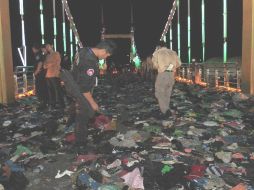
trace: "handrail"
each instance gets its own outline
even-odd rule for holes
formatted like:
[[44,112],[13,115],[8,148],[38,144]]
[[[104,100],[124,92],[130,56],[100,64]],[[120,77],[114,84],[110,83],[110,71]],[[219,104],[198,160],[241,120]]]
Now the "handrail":
[[177,80],[181,82],[186,82],[200,85],[208,87],[213,87],[227,90],[232,91],[241,91],[241,87],[240,82],[241,84],[240,76],[241,74],[239,65],[234,62],[230,62],[226,63],[216,62],[220,64],[219,65],[211,63],[195,63],[189,64],[183,63],[179,69],[177,70],[176,79]]
[[18,98],[29,95],[34,94],[35,84],[34,76],[33,73],[34,67],[32,66],[16,66],[14,70],[15,90],[15,97]]

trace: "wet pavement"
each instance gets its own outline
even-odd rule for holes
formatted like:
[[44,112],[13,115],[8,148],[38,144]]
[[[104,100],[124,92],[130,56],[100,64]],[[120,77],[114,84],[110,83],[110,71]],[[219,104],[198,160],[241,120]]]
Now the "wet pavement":
[[176,83],[174,89],[171,100],[171,109],[172,115],[166,120],[161,120],[159,108],[154,95],[154,84],[150,81],[145,81],[135,74],[130,73],[112,78],[107,77],[99,79],[99,86],[95,88],[94,95],[102,111],[90,124],[88,146],[81,150],[76,150],[72,145],[74,140],[73,125],[66,127],[67,110],[40,111],[36,109],[38,105],[36,97],[25,97],[12,105],[0,107],[0,155],[2,168],[0,182],[6,189],[17,190],[27,189],[32,190],[49,190],[92,189],[99,190],[138,189],[155,190],[184,189],[249,190],[254,189],[254,138],[254,98],[244,94],[206,89],[199,86]]

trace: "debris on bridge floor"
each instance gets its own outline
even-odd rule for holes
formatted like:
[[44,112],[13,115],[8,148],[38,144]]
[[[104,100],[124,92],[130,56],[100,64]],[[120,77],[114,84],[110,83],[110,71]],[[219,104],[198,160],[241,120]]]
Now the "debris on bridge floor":
[[100,79],[100,84],[95,90],[94,94],[102,112],[90,123],[88,145],[82,150],[73,149],[72,143],[75,139],[74,130],[74,125],[66,126],[68,114],[66,110],[40,111],[36,109],[38,103],[36,97],[25,97],[12,105],[0,107],[0,142],[1,174],[0,183],[5,187],[0,187],[0,189],[13,190],[60,190],[81,189],[104,190],[140,189],[151,190],[173,190],[182,189],[191,190],[195,189],[248,190],[254,189],[254,98],[245,94],[221,91],[203,88],[199,86],[176,83],[171,101],[171,110],[173,114],[165,122],[160,119],[159,108],[154,95],[154,84],[150,81],[144,81],[138,76],[133,74],[123,76],[121,75],[111,80],[107,78]]

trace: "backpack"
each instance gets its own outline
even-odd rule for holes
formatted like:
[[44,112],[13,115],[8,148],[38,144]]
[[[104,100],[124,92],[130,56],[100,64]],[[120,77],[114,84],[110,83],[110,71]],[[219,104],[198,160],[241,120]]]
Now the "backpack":
[[76,81],[74,79],[73,75],[71,71],[65,69],[61,69],[59,77],[64,82],[64,86],[67,94],[71,97],[76,101],[78,102],[81,107],[87,114],[89,118],[91,118],[93,117],[95,113],[91,106],[87,100],[80,91]]

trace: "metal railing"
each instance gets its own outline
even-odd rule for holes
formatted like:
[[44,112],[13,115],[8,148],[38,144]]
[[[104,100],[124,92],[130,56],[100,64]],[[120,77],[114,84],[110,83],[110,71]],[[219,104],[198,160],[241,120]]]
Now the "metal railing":
[[[228,62],[224,64],[220,63],[195,63],[189,64],[183,63],[177,71],[176,78],[178,81],[210,87],[222,88],[228,90],[237,91],[241,91],[241,85],[240,74],[241,76],[240,68],[237,64]],[[33,94],[35,87],[35,82],[33,72],[33,66],[17,66],[14,71],[15,87],[15,93],[16,97],[24,96],[28,94]]]
[[240,74],[241,76],[240,68],[237,63],[233,63],[227,62],[229,63],[195,63],[189,64],[183,63],[179,69],[177,71],[177,76],[176,78],[178,81],[190,83],[197,84],[204,86],[209,87],[223,88],[227,90],[240,91],[241,91],[241,85]]
[[18,97],[27,95],[29,92],[29,94],[33,93],[35,86],[35,82],[33,72],[34,67],[32,66],[17,66],[14,71],[15,89],[15,96]]

